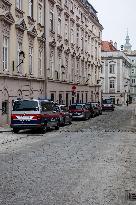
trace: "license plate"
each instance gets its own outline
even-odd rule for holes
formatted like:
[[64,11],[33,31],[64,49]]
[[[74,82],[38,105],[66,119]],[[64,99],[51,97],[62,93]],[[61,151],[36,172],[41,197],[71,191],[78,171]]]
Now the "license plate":
[[18,116],[16,117],[20,120],[31,120],[32,118],[32,116]]

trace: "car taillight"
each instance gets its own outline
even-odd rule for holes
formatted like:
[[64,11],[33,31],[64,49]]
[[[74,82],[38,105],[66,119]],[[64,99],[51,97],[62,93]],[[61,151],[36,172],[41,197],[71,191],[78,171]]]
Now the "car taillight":
[[12,114],[11,117],[12,120],[17,119],[16,115],[14,114]]
[[32,119],[41,120],[42,116],[39,114],[35,114],[37,115],[32,116]]

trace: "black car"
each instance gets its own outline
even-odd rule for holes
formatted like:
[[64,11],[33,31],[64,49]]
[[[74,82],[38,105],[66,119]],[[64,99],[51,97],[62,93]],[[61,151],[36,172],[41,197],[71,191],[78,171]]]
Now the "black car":
[[87,102],[89,103],[86,103],[87,108],[90,110],[91,116],[92,118],[98,115],[98,110],[94,105],[92,102]]

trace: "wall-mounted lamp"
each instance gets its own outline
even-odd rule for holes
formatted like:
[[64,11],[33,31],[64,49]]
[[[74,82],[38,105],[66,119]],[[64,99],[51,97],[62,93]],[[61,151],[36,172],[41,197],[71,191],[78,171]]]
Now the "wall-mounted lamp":
[[19,57],[20,63],[16,66],[18,67],[24,62],[25,54],[23,51],[20,51],[19,53]]

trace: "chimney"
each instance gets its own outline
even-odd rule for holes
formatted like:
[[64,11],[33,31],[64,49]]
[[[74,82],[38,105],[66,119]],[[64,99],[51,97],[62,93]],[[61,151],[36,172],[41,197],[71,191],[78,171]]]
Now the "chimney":
[[116,43],[115,41],[114,46],[117,50],[117,42]]
[[110,39],[110,44],[114,45],[113,44],[113,41],[111,40]]

